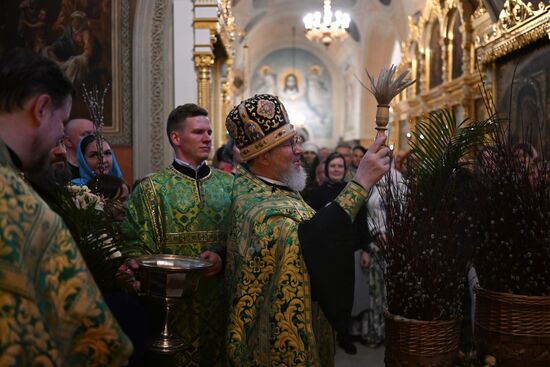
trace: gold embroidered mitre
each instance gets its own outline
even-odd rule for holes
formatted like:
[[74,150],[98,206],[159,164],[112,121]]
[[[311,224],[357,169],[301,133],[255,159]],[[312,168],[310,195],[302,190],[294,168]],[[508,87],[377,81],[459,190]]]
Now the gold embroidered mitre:
[[257,156],[294,137],[297,133],[289,122],[288,115],[283,105],[277,96],[266,94],[261,94],[242,101],[239,105],[234,107],[228,115],[226,121],[226,127],[236,145],[239,149],[243,160],[247,161]]

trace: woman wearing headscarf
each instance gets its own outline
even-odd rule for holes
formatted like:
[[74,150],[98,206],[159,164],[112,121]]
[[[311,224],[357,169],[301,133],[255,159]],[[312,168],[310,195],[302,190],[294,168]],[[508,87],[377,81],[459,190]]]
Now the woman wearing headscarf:
[[105,174],[114,176],[122,179],[122,173],[109,143],[103,138],[101,140],[101,155],[98,149],[99,146],[96,135],[91,134],[84,137],[80,142],[77,151],[77,160],[79,168],[80,177],[72,180],[72,182],[83,187],[93,177],[99,174]]

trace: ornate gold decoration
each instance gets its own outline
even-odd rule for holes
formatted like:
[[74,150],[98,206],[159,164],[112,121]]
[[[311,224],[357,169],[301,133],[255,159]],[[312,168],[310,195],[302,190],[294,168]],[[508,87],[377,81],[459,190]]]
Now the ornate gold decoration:
[[221,90],[222,92],[222,122],[225,118],[229,113],[233,104],[233,92],[232,87],[234,79],[233,64],[233,58],[228,58],[225,63],[227,68],[227,74],[225,78],[222,82]]
[[197,71],[197,75],[198,95],[198,104],[203,107],[210,111],[210,95],[211,73],[211,68],[214,63],[214,59],[213,55],[207,54],[195,54],[194,59],[195,67]]
[[170,233],[166,233],[166,244],[204,244],[217,243],[224,242],[227,238],[227,233],[224,231],[217,230],[219,231],[194,231],[184,232]]
[[[481,5],[476,9],[469,8],[464,0],[428,0],[422,13],[409,18],[409,34],[407,40],[402,43],[402,59],[398,71],[411,70],[413,79],[417,80],[416,84],[396,97],[391,105],[392,111],[390,123],[390,130],[395,133],[390,135],[388,144],[397,147],[406,146],[405,142],[399,141],[407,137],[396,136],[402,126],[410,125],[408,130],[413,130],[416,119],[433,110],[443,107],[455,107],[464,112],[464,116],[474,116],[475,101],[479,96],[478,85],[480,78],[473,62],[474,42],[474,28],[475,18],[487,12]],[[430,89],[429,85],[430,73],[430,58],[433,54],[430,49],[430,36],[433,25],[437,22],[440,26],[441,68],[440,72],[443,77],[443,83]],[[453,26],[457,20],[456,16],[460,19],[462,39],[462,60],[453,60]],[[460,62],[462,67],[462,75],[453,80],[452,67],[454,62]]]
[[499,25],[501,25],[503,29],[509,29],[518,24],[524,21],[530,17],[534,15],[533,7],[530,1],[527,5],[520,1],[514,3],[508,0],[504,5],[504,7],[499,17]]
[[[223,122],[231,107],[233,96],[233,72],[232,68],[234,53],[233,42],[240,33],[237,27],[232,13],[231,0],[195,0],[194,4],[195,8],[209,9],[211,17],[194,18],[193,25],[195,29],[208,29],[210,33],[209,44],[195,44],[195,52],[194,59],[197,76],[197,87],[198,103],[209,110],[213,126],[214,133],[213,140],[215,149],[226,140]],[[215,8],[216,17],[212,15]],[[213,55],[222,55],[221,57]]]
[[492,24],[486,21],[482,23],[483,19],[489,17],[487,13],[484,13],[477,19],[481,25],[477,30],[475,38],[475,46],[477,50],[478,59],[485,64],[511,53],[546,36],[550,36],[550,5],[545,5],[542,1],[538,5],[536,10],[531,2],[526,3],[521,0],[507,0],[496,24]]
[[472,14],[472,19],[474,20],[479,18],[487,14],[487,10],[484,6],[480,5],[475,11],[473,15]]
[[283,142],[292,138],[296,135],[293,125],[287,124],[274,131],[274,132],[264,137],[260,140],[256,141],[249,145],[242,148],[241,151],[242,160],[246,161],[256,157],[261,154],[270,150],[275,146]]
[[236,37],[242,33],[238,28],[235,22],[234,16],[232,15],[231,2],[230,0],[224,0],[219,2],[218,7],[219,18],[218,22],[219,26],[219,33],[223,44],[230,57],[234,56],[233,43]]

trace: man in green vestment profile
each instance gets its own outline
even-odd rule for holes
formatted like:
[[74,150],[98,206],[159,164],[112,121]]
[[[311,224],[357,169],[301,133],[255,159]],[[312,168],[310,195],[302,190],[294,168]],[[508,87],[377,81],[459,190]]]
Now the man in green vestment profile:
[[277,97],[265,94],[255,96],[243,101],[231,111],[226,120],[226,126],[240,151],[245,164],[240,166],[234,179],[229,237],[227,245],[226,277],[230,308],[226,343],[229,364],[233,366],[329,366],[334,364],[332,349],[332,333],[323,332],[325,317],[336,331],[347,327],[352,307],[354,283],[354,247],[352,239],[352,224],[369,191],[389,168],[389,149],[383,145],[385,138],[376,139],[361,162],[353,179],[334,201],[316,213],[303,200],[299,193],[305,186],[306,175],[301,163],[302,146],[283,106]]
[[127,219],[123,225],[125,234],[136,237],[143,244],[144,252],[155,253],[166,253],[189,256],[199,256],[215,264],[207,275],[200,281],[197,293],[175,309],[175,330],[185,338],[190,347],[175,357],[175,364],[179,366],[224,366],[224,335],[226,324],[226,307],[223,287],[222,264],[225,257],[225,249],[228,214],[233,175],[210,167],[206,163],[212,146],[210,121],[206,110],[194,104],[183,104],[170,113],[167,123],[167,134],[176,155],[172,165],[143,180],[131,195],[128,202]]
[[132,352],[132,345],[115,320],[104,301],[67,227],[22,177],[21,172],[38,171],[48,162],[49,152],[63,138],[63,123],[68,119],[72,103],[72,85],[53,62],[24,50],[14,50],[3,56],[0,62],[0,359],[0,366],[121,366]]

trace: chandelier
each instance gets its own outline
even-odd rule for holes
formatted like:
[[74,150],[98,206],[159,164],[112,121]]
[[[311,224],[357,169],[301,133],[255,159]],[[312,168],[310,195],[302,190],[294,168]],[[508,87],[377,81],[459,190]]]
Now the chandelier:
[[313,41],[322,42],[327,48],[334,40],[341,41],[347,38],[347,29],[349,28],[350,20],[350,15],[339,10],[333,13],[331,9],[331,0],[324,0],[324,4],[323,15],[319,12],[309,13],[304,16],[303,20],[305,27],[305,33],[308,40]]

